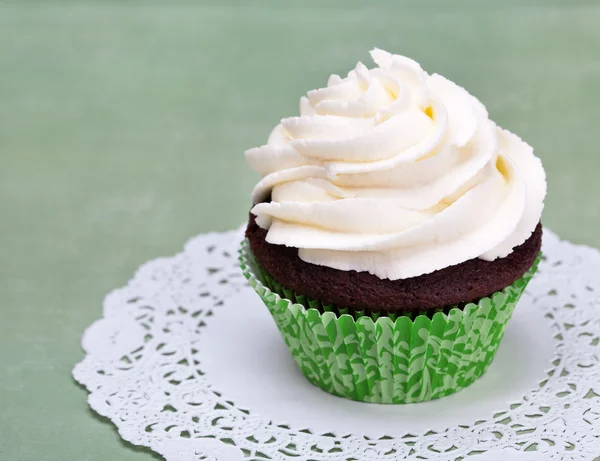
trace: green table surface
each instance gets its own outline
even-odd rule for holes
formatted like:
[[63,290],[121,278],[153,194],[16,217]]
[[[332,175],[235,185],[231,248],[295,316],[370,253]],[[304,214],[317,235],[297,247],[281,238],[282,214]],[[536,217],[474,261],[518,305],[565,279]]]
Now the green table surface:
[[369,63],[368,51],[373,45],[416,58],[428,71],[441,73],[469,89],[486,104],[494,121],[526,138],[543,160],[550,184],[544,223],[569,240],[600,247],[598,120],[600,95],[600,4],[589,1],[419,1],[297,1],[215,2],[0,2],[0,460],[146,460],[161,457],[121,441],[113,426],[88,409],[85,390],[73,383],[70,370],[83,356],[79,343],[83,329],[100,316],[102,298],[109,291],[124,284],[140,264],[154,257],[175,254],[192,234],[235,227],[246,218],[250,191],[258,177],[245,166],[243,150],[261,144],[281,117],[297,113],[298,99],[307,90],[324,85],[330,72],[347,72],[359,59]]

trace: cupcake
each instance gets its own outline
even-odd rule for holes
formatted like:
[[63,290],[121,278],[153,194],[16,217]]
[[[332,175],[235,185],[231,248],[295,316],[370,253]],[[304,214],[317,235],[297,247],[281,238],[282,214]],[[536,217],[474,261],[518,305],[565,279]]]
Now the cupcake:
[[263,176],[254,189],[250,217],[239,258],[244,273],[269,310],[297,364],[309,381],[331,394],[360,401],[382,403],[414,403],[442,397],[465,388],[484,374],[493,360],[513,310],[537,266],[541,247],[542,228],[540,222],[546,190],[545,172],[529,144],[492,122],[483,104],[464,89],[438,74],[427,74],[416,61],[375,48],[370,54],[377,67],[370,69],[359,62],[346,78],[332,74],[325,88],[310,91],[300,99],[300,115],[282,119],[270,134],[266,145],[246,151],[247,162]]

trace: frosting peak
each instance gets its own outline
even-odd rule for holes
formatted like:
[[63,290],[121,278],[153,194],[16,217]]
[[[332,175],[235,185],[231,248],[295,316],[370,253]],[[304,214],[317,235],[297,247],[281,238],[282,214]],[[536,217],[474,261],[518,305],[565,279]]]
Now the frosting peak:
[[429,75],[412,59],[375,49],[370,54],[378,66],[371,70],[359,62],[345,79],[332,74],[326,87],[310,91],[300,99],[300,115],[282,119],[272,132],[266,145],[248,150],[245,155],[250,165],[264,176],[253,191],[254,213],[260,226],[268,229],[267,242],[299,248],[299,257],[308,262],[344,270],[367,271],[381,278],[396,279],[414,277],[476,258],[491,260],[506,256],[531,235],[540,219],[546,190],[545,173],[532,148],[515,135],[499,128],[489,118],[485,107],[464,89],[437,74]]

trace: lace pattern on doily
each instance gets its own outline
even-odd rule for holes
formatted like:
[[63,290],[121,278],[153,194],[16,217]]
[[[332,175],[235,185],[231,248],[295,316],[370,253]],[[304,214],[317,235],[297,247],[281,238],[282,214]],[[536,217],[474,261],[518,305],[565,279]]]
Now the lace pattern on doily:
[[74,369],[74,378],[89,390],[89,404],[97,412],[113,421],[122,437],[134,444],[149,447],[169,460],[335,461],[450,460],[503,460],[511,452],[520,460],[600,460],[600,283],[600,251],[562,241],[546,229],[544,239],[544,259],[525,295],[542,310],[554,333],[555,353],[546,378],[520,399],[485,419],[464,425],[418,434],[385,435],[378,438],[336,432],[320,433],[279,423],[238,406],[212,386],[202,369],[198,338],[214,310],[225,308],[233,293],[247,289],[250,296],[256,296],[247,285],[238,266],[237,252],[243,231],[205,234],[190,239],[183,252],[172,257],[153,260],[143,265],[127,285],[110,293],[104,300],[103,317],[87,329],[81,342],[86,356]]

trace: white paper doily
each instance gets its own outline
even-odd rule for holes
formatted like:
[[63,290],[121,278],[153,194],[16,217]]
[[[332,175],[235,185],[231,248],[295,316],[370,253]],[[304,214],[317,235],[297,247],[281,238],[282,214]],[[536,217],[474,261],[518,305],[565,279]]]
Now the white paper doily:
[[90,391],[88,402],[95,411],[113,421],[124,440],[150,448],[170,461],[204,460],[217,461],[315,461],[470,460],[478,461],[523,460],[600,460],[600,251],[563,242],[546,229],[544,239],[545,259],[516,310],[494,363],[480,381],[453,396],[421,404],[391,406],[357,403],[331,396],[309,384],[296,368],[264,306],[242,277],[236,254],[243,232],[239,230],[201,235],[190,240],[181,254],[145,263],[126,286],[109,294],[104,301],[102,318],[87,328],[81,343],[87,356],[74,368],[73,377]]

